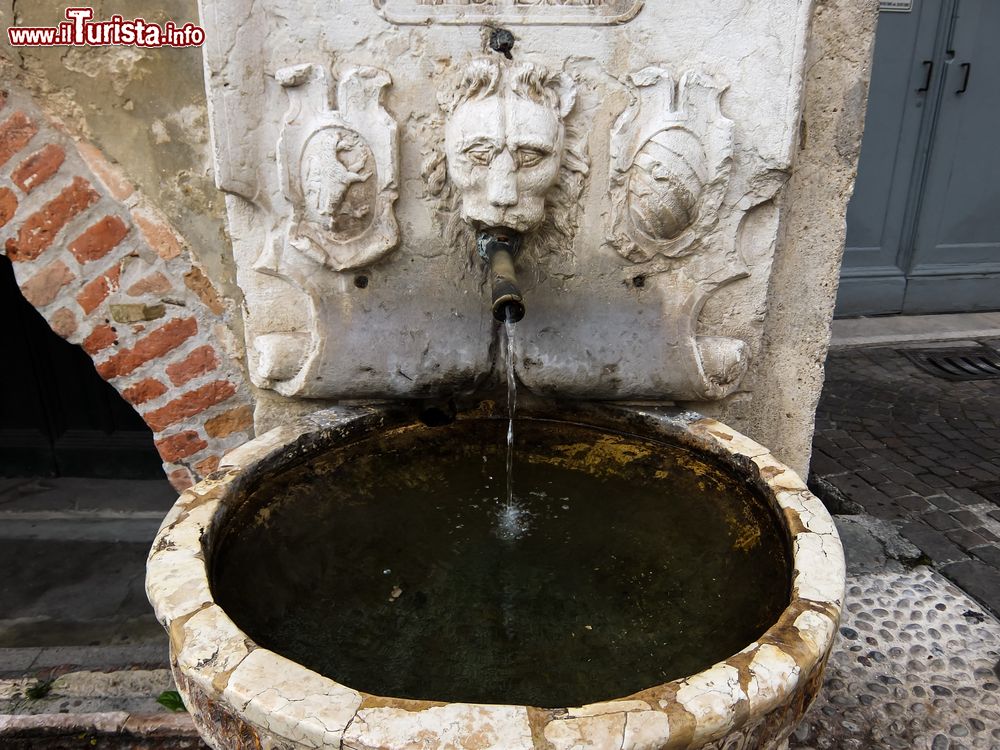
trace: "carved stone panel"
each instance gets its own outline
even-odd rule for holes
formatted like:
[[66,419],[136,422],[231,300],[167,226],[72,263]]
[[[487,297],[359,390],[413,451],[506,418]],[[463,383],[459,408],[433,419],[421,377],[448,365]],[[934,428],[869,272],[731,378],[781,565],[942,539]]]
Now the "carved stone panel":
[[277,79],[288,90],[290,105],[284,117],[277,153],[281,187],[291,209],[287,230],[287,244],[318,263],[340,272],[371,264],[396,247],[399,237],[392,205],[398,196],[397,125],[381,105],[382,89],[391,83],[385,71],[369,67],[351,68],[344,73],[338,85],[337,109],[331,109],[326,71],[320,65],[308,64],[278,70]]
[[[238,282],[243,291],[248,366],[257,386],[297,399],[437,398],[486,393],[504,378],[500,332],[491,316],[488,272],[476,251],[476,229],[505,225],[524,235],[515,264],[528,315],[516,325],[516,373],[525,389],[539,394],[604,399],[671,399],[705,403],[737,394],[762,342],[779,218],[777,195],[789,171],[796,135],[810,0],[364,0],[201,0],[211,43],[206,50],[216,172],[225,191]],[[508,56],[492,49],[491,40],[498,29],[508,30]]]

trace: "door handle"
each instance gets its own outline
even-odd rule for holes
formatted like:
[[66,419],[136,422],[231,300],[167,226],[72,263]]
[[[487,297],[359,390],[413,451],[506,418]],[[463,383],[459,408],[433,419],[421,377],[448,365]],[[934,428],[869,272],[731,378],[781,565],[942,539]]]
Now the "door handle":
[[934,66],[933,60],[925,60],[921,63],[925,66],[926,71],[926,75],[923,87],[917,89],[917,93],[926,93],[929,89],[932,77]]
[[969,83],[971,71],[971,63],[962,63],[960,67],[964,70],[964,76],[962,86],[954,93],[958,94],[962,94],[967,91]]

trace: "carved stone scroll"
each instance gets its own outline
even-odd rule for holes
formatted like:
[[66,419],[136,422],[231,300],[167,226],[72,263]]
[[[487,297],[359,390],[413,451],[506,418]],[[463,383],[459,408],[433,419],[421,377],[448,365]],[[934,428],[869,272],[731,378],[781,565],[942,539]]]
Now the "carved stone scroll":
[[609,25],[625,23],[633,19],[642,9],[645,0],[373,0],[375,7],[386,20],[399,24],[451,24],[464,25],[489,23],[494,24],[517,25],[555,24],[560,25]]
[[676,258],[690,254],[713,228],[728,184],[733,142],[733,123],[722,115],[719,103],[724,88],[702,74],[687,73],[677,85],[664,67],[651,66],[629,76],[633,100],[614,125],[611,143],[612,202],[612,234],[610,242],[621,255],[633,262],[646,262],[655,257]]
[[398,152],[396,123],[380,104],[382,89],[391,83],[388,74],[374,67],[349,68],[339,80],[336,109],[331,108],[328,79],[323,66],[308,64],[278,70],[277,79],[288,91],[290,103],[284,118],[278,146],[278,162],[282,192],[292,208],[286,235],[287,246],[334,271],[345,271],[369,265],[395,248],[400,236],[393,211],[398,185]]

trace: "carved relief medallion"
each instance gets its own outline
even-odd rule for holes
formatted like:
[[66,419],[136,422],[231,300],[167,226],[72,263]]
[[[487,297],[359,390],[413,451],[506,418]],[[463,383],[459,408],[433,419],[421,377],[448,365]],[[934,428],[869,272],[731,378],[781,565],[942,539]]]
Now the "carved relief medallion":
[[634,18],[643,7],[644,0],[373,0],[374,6],[386,20],[399,24],[476,24],[489,23],[511,25],[553,24],[558,25],[607,25],[624,23]]
[[310,64],[281,69],[276,76],[289,93],[290,105],[285,115],[278,145],[278,159],[282,190],[291,207],[285,245],[338,272],[371,264],[392,250],[398,242],[398,228],[392,208],[397,196],[398,151],[396,123],[381,106],[381,90],[391,82],[387,73],[371,67],[351,68],[344,73],[338,85],[337,109],[331,109],[327,76],[322,66]]
[[669,258],[682,257],[696,250],[697,242],[714,227],[728,182],[731,159],[733,123],[722,115],[719,102],[724,89],[708,77],[697,73],[685,74],[677,85],[666,69],[653,65],[629,76],[633,100],[614,125],[611,143],[612,197],[612,234],[610,242],[620,254],[633,262],[645,262],[659,255]]

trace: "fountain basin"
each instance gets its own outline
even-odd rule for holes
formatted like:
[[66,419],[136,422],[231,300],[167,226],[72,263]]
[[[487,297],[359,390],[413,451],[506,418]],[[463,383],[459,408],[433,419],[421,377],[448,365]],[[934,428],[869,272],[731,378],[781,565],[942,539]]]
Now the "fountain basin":
[[[714,420],[670,410],[539,402],[526,404],[519,414],[524,433],[553,434],[550,447],[539,445],[525,453],[539,462],[597,475],[657,474],[656,465],[668,466],[659,482],[687,473],[695,486],[728,481],[738,513],[724,520],[748,549],[757,548],[767,572],[759,598],[783,597],[766,624],[750,624],[747,636],[719,633],[739,644],[714,656],[708,647],[704,664],[671,679],[630,684],[627,674],[584,692],[545,687],[553,697],[585,695],[586,703],[569,708],[545,699],[503,702],[503,688],[468,701],[437,686],[438,694],[419,694],[420,684],[380,677],[377,663],[366,683],[347,686],[319,672],[357,674],[350,635],[316,664],[267,628],[267,602],[279,613],[287,612],[280,575],[296,561],[260,547],[261,560],[287,561],[273,574],[246,554],[287,506],[274,499],[309,475],[333,483],[351,476],[363,456],[388,445],[434,445],[443,434],[499,424],[500,415],[489,402],[459,415],[454,425],[425,427],[413,410],[378,407],[337,407],[274,430],[229,454],[216,474],[183,494],[164,521],[148,560],[147,592],[169,636],[173,674],[202,736],[215,748],[594,748],[781,748],[816,693],[838,623],[844,588],[843,553],[831,518],[794,473],[776,461],[766,449]],[[737,592],[758,619],[749,580]],[[331,499],[331,546],[337,546],[337,502]],[[628,498],[610,497],[625,521],[630,517]],[[599,637],[577,628],[569,623],[567,637]],[[648,508],[636,499],[635,514],[649,524]],[[607,642],[594,645],[595,656],[607,659]],[[723,606],[705,615],[727,622]],[[589,570],[595,561],[582,557],[572,563]],[[709,503],[706,514],[727,516]],[[361,576],[359,563],[358,587],[374,585]],[[553,659],[563,653],[554,642]]]

